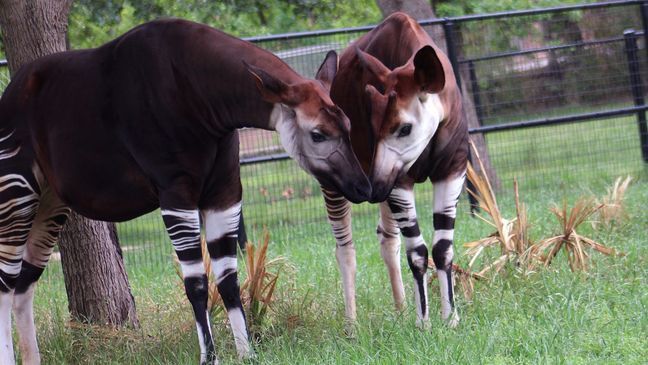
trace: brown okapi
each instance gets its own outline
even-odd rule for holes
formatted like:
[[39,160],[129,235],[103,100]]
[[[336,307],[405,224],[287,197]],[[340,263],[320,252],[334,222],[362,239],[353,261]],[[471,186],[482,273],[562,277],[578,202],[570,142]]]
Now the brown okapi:
[[369,199],[371,186],[350,146],[348,117],[330,100],[328,89],[337,69],[337,55],[330,51],[318,72],[317,81],[303,78],[271,53],[205,25],[174,19],[149,22],[98,48],[53,54],[26,65],[17,72],[0,101],[0,364],[14,364],[11,330],[12,301],[23,364],[40,363],[33,319],[32,301],[35,283],[45,267],[70,208],[90,218],[109,221],[125,221],[159,208],[181,265],[186,292],[194,312],[199,340],[201,364],[217,363],[207,312],[207,278],[201,258],[200,227],[205,226],[207,244],[220,294],[224,300],[239,356],[251,354],[237,279],[236,243],[241,205],[241,189],[237,128],[252,127],[278,131],[286,151],[325,187],[339,191],[354,202]]
[[[454,327],[458,322],[458,316],[454,308],[452,276],[453,240],[457,201],[464,181],[468,152],[468,128],[463,116],[461,97],[449,60],[416,21],[403,13],[395,13],[350,45],[341,55],[339,69],[331,88],[331,98],[350,117],[352,146],[372,184],[372,202],[380,202],[380,218],[377,231],[381,246],[381,255],[387,267],[396,307],[400,310],[404,304],[404,292],[400,267],[400,232],[404,236],[408,262],[414,277],[414,288],[417,313],[417,324],[424,325],[429,321],[426,278],[428,251],[417,222],[414,200],[413,185],[430,179],[434,186],[433,224],[435,231],[433,242],[432,257],[437,269],[441,291],[441,317]],[[355,291],[356,258],[351,229],[351,204],[338,192],[324,188],[326,206],[337,244],[336,255],[343,283],[346,316],[351,322],[356,319]]]

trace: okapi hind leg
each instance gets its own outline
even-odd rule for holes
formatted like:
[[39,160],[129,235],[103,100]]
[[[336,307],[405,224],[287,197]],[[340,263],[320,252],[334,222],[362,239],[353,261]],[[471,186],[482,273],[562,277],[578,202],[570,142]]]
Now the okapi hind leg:
[[60,232],[69,215],[70,211],[50,189],[45,188],[41,194],[40,205],[28,237],[21,270],[15,289],[13,305],[13,311],[17,330],[19,337],[19,346],[23,365],[40,364],[40,359],[33,313],[33,302],[35,287],[48,262],[55,246]]
[[421,234],[418,224],[415,207],[413,185],[394,188],[388,197],[387,202],[393,218],[397,222],[405,241],[408,263],[414,278],[414,288],[417,316],[417,326],[424,328],[428,325],[429,321],[428,299],[427,286],[427,274],[428,252],[427,246]]
[[404,309],[405,305],[405,298],[400,261],[400,248],[401,244],[400,235],[400,230],[398,227],[397,222],[393,219],[391,211],[387,203],[384,202],[380,204],[380,218],[377,230],[377,235],[380,242],[381,256],[386,266],[390,280],[395,307],[399,311]]
[[208,290],[208,281],[202,258],[202,251],[200,241],[200,224],[199,211],[195,209],[182,209],[170,208],[162,206],[161,211],[162,217],[179,261],[183,277],[186,295],[192,307],[194,313],[200,349],[200,365],[218,364],[215,352],[212,334],[207,310]]
[[[13,364],[15,360],[13,347],[11,327],[11,310],[16,283],[21,272],[22,261],[27,240],[39,203],[38,189],[35,182],[28,179],[23,175],[15,173],[0,174],[0,364]],[[4,163],[3,158],[0,158],[0,162]]]
[[353,332],[350,326],[356,321],[356,292],[355,288],[356,268],[356,253],[354,243],[352,238],[351,215],[351,203],[342,195],[338,193],[322,189],[329,220],[336,242],[336,258],[339,268],[341,276],[345,306],[345,317],[347,321],[347,332]]
[[237,249],[239,222],[241,215],[241,203],[240,201],[225,209],[206,209],[202,210],[203,219],[205,227],[207,246],[210,256],[212,270],[214,274],[218,290],[227,311],[231,329],[234,337],[237,351],[239,358],[247,358],[252,356],[248,335],[244,310],[241,302],[237,271]]
[[454,255],[453,246],[455,218],[456,218],[456,208],[465,178],[465,172],[457,176],[454,176],[438,182],[434,182],[434,198],[433,223],[435,232],[434,236],[432,254],[436,269],[439,281],[441,301],[441,315],[442,319],[448,321],[449,326],[454,327],[458,325],[459,317],[454,304],[454,288],[452,274],[452,263]]

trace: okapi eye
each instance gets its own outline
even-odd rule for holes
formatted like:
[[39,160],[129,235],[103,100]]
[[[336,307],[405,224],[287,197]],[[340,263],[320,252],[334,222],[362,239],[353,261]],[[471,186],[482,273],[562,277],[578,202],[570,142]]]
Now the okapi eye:
[[311,134],[311,138],[313,142],[318,143],[322,142],[326,140],[326,136],[318,132],[313,131],[309,134]]
[[399,131],[398,138],[404,137],[409,135],[411,132],[412,125],[410,124],[405,124]]

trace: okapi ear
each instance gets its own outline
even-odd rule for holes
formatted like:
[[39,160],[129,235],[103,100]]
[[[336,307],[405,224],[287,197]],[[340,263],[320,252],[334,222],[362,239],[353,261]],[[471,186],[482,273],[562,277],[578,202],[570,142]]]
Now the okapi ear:
[[421,90],[430,93],[438,93],[445,87],[445,75],[443,66],[436,53],[433,47],[426,45],[417,52],[413,61],[415,69],[414,72],[414,77]]
[[327,54],[323,62],[318,70],[316,74],[316,79],[320,81],[324,84],[327,89],[329,89],[337,72],[338,68],[338,56],[335,51],[331,50]]
[[244,59],[243,63],[247,70],[253,77],[258,89],[261,93],[263,99],[271,103],[289,103],[290,99],[290,86],[264,70],[256,66],[248,64]]
[[384,83],[388,75],[391,71],[379,60],[371,55],[361,50],[360,48],[356,47],[356,54],[358,58],[360,64],[363,68],[371,73],[378,78],[381,83]]

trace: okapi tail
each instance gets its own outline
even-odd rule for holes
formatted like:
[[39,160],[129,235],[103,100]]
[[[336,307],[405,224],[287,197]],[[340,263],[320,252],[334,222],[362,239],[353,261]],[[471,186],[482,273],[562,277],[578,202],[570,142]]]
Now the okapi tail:
[[[473,215],[479,212],[479,205],[477,199],[471,193],[467,193],[468,198],[470,206],[470,211],[472,216]],[[470,180],[466,178],[465,182],[466,184],[466,188],[472,192],[476,194],[478,194],[478,193],[474,185]],[[468,159],[474,167],[471,148],[468,151]]]
[[243,213],[243,209],[241,209],[240,214],[239,224],[238,231],[238,241],[240,250],[244,253],[245,253],[246,249],[247,235],[245,228]]

